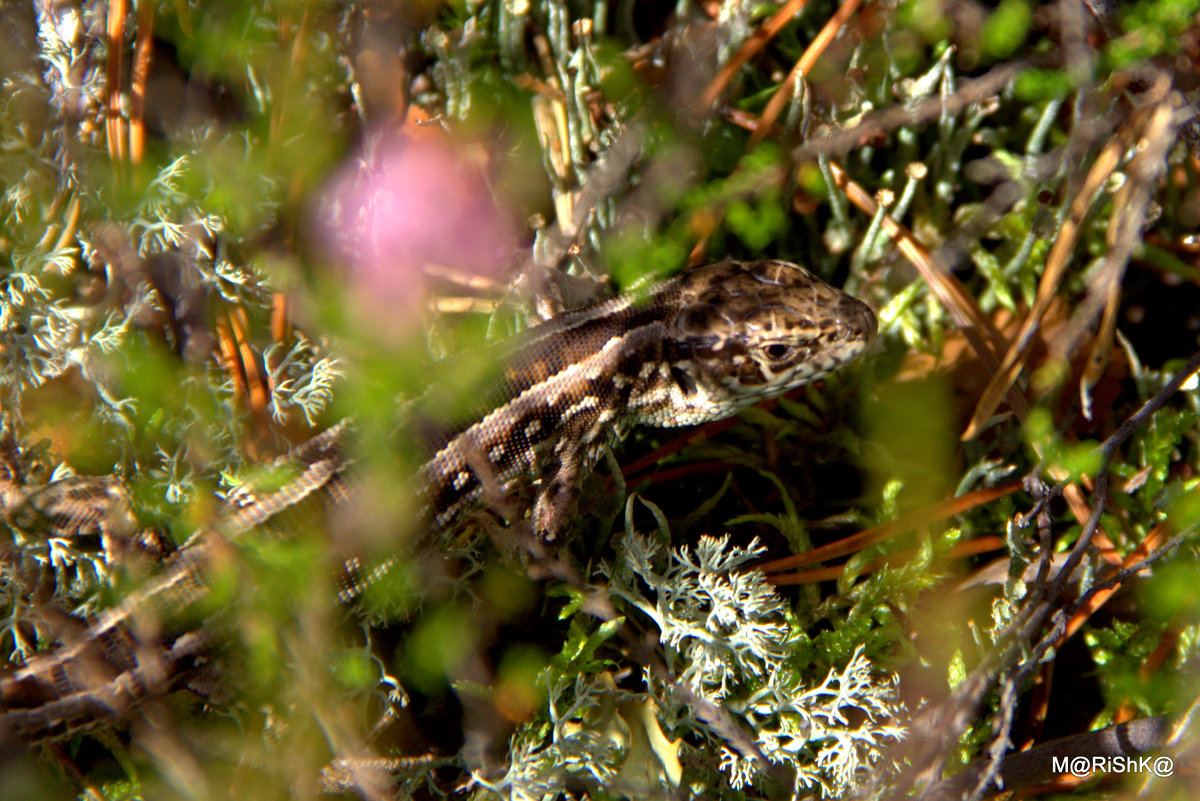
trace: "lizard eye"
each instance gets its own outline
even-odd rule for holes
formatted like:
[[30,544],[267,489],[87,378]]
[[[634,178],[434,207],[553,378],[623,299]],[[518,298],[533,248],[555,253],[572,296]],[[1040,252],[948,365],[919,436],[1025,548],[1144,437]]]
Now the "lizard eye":
[[792,353],[793,349],[790,345],[783,343],[772,343],[762,347],[762,351],[771,361],[779,361],[785,359]]

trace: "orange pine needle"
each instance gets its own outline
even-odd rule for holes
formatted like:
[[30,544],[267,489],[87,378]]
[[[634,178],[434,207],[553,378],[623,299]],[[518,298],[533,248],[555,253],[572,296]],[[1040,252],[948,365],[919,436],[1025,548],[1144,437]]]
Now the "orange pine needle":
[[[816,583],[840,578],[846,569],[845,564],[786,574],[779,574],[768,577],[774,586],[785,586]],[[945,558],[961,558],[1003,549],[1005,543],[1001,537],[989,536],[957,544],[947,553]],[[888,565],[902,564],[917,554],[916,549],[908,549],[874,559],[860,572],[865,575]]]
[[[1118,583],[1105,590],[1100,591],[1091,597],[1085,605],[1076,612],[1066,626],[1055,647],[1059,647],[1068,639],[1073,636],[1094,613],[1107,602],[1122,585]],[[1147,557],[1162,544],[1168,534],[1169,526],[1166,522],[1155,527],[1136,548],[1121,561],[1121,568],[1126,569]]]
[[125,122],[121,115],[121,78],[123,67],[124,41],[124,18],[128,10],[128,0],[111,0],[108,11],[106,31],[108,42],[108,48],[106,68],[106,118],[107,148],[111,160],[118,163],[126,159],[126,135]]
[[915,511],[896,520],[873,527],[811,551],[761,564],[759,568],[766,574],[780,572],[846,555],[920,527],[966,511],[1017,491],[1022,486],[1018,481],[997,487],[974,491]]
[[131,81],[129,148],[131,162],[135,164],[142,162],[145,150],[145,111],[146,89],[149,75],[153,36],[155,3],[151,0],[140,0]]

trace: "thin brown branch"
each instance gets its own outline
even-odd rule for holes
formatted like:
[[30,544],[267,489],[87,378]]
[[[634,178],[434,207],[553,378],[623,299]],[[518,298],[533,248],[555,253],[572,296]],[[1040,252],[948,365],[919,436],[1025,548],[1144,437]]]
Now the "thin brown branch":
[[[942,795],[943,784],[936,781],[948,744],[955,741],[970,724],[971,718],[985,694],[993,687],[1002,671],[1011,670],[1002,683],[1010,693],[1041,665],[1045,656],[1065,631],[1066,617],[1060,613],[1031,650],[1029,645],[1059,609],[1057,602],[1091,544],[1107,502],[1110,463],[1115,451],[1200,369],[1200,352],[1196,352],[1184,369],[1175,375],[1168,384],[1125,421],[1100,447],[1102,463],[1097,475],[1091,513],[1076,544],[1052,579],[1032,582],[1026,603],[1014,617],[1001,641],[1001,645],[985,654],[980,664],[962,681],[945,701],[924,711],[912,723],[913,740],[916,750],[907,756],[910,767],[889,798],[911,797],[911,789],[921,783],[930,782],[925,791],[915,796],[924,800],[962,797]],[[975,774],[970,786],[979,791],[998,767],[1003,778],[1003,765],[1008,758],[994,760],[990,757],[983,760],[981,771]],[[1044,543],[1041,558],[1048,562],[1050,554]],[[976,797],[967,787],[964,791]]]
[[[1115,581],[1112,586],[1095,592],[1071,617],[1054,647],[1058,647],[1077,632],[1090,617],[1105,604],[1122,585],[1122,581]],[[1165,541],[1170,527],[1164,523],[1154,528],[1146,537],[1121,563],[1121,567],[1126,570],[1133,568],[1136,564],[1150,556]]]
[[944,115],[951,115],[959,113],[973,104],[998,94],[1023,71],[1032,66],[1042,66],[1041,61],[1019,60],[999,65],[980,77],[962,82],[960,87],[951,95],[929,97],[909,106],[896,106],[867,115],[860,123],[850,128],[829,132],[791,150],[792,161],[800,163],[811,161],[820,156],[832,158],[840,157],[861,147],[862,143],[904,127],[913,127],[932,121]]

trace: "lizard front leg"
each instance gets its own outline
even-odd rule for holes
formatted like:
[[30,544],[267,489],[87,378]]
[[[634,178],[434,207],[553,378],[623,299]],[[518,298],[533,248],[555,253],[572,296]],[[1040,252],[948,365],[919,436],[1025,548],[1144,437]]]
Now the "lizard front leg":
[[542,476],[532,514],[533,528],[539,542],[553,546],[559,544],[569,531],[580,491],[580,484],[585,466],[585,449],[582,444],[570,438],[563,438],[556,449],[556,460]]

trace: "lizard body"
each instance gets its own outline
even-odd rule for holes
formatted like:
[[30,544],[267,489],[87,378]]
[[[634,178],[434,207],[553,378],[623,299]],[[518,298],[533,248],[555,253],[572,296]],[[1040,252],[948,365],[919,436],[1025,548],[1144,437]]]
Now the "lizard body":
[[[655,287],[643,297],[622,296],[579,311],[566,313],[521,335],[497,382],[497,390],[482,414],[445,435],[415,476],[423,526],[442,530],[497,491],[505,496],[524,481],[538,483],[530,518],[535,532],[545,543],[557,543],[568,529],[581,478],[606,447],[638,424],[665,426],[689,425],[726,417],[761,399],[820,378],[859,355],[875,336],[876,320],[869,307],[795,265],[780,261],[726,261],[691,270]],[[180,547],[146,583],[94,618],[82,634],[0,676],[0,740],[42,741],[59,739],[132,714],[143,701],[180,688],[203,667],[212,639],[206,627],[181,624],[207,593],[220,549],[289,508],[316,496],[334,504],[346,502],[348,481],[344,442],[350,424],[345,420],[295,449],[281,461],[294,466],[295,475],[275,492],[233,491],[226,514]],[[34,493],[43,515],[103,528],[103,520],[125,520],[125,512],[88,512],[66,501],[56,511],[44,493]],[[119,498],[111,479],[100,479],[93,493],[76,484],[70,489],[83,498]],[[344,587],[340,599],[351,601],[384,565]],[[5,512],[11,525],[28,517],[31,504],[17,502]]]

